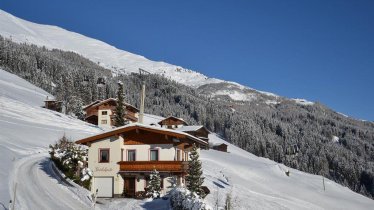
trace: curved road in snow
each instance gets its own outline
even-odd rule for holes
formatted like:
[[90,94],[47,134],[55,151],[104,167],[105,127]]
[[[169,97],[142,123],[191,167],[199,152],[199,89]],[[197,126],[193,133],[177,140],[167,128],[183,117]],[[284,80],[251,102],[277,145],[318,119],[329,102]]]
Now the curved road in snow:
[[10,180],[10,192],[13,192],[14,183],[17,183],[16,205],[14,209],[36,209],[40,210],[45,209],[65,209],[89,209],[89,207],[80,200],[78,196],[68,189],[65,183],[61,181],[52,168],[52,164],[47,155],[45,154],[38,154],[26,157],[17,161],[11,176],[14,180]]

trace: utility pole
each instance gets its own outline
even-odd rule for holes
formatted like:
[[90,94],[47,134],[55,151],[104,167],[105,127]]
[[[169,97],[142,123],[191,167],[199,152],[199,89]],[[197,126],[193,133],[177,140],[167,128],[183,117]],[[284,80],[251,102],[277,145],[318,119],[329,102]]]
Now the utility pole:
[[144,76],[149,74],[151,73],[143,69],[139,68],[139,72],[142,82],[142,86],[140,98],[140,111],[138,121],[139,123],[143,123],[144,115],[145,93],[145,83]]
[[140,107],[139,120],[138,118],[139,123],[143,123],[144,111],[145,95],[145,84],[143,80],[142,82],[141,96],[140,99]]

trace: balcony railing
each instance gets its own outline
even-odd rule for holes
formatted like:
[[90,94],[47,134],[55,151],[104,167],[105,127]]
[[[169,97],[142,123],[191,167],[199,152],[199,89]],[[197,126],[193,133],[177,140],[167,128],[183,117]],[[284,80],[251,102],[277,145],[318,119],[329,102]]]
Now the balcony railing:
[[120,165],[120,171],[137,172],[151,171],[155,169],[160,172],[184,172],[187,170],[188,166],[188,162],[186,161],[121,161],[117,163]]

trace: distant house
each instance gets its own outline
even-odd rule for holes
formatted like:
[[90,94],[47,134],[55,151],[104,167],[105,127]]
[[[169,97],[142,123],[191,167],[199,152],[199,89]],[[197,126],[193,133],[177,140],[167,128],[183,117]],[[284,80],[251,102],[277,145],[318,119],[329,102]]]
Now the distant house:
[[[209,140],[208,136],[210,132],[203,126],[201,125],[197,125],[199,126],[184,126],[176,128],[175,130],[184,132],[192,135],[206,142],[210,141]],[[203,149],[207,149],[209,148],[205,148]]]
[[157,123],[162,127],[165,128],[173,129],[188,125],[182,118],[178,118],[173,116],[170,116],[164,119]]
[[53,98],[49,99],[48,95],[45,101],[44,100],[45,105],[42,107],[44,108],[59,112],[62,112],[62,101],[57,101],[57,100]]
[[[157,123],[161,126],[161,127],[175,130],[187,133],[196,137],[206,142],[208,142],[208,136],[210,132],[204,127],[205,126],[199,125],[189,126],[182,118],[178,118],[174,116],[170,116]],[[208,148],[203,148],[206,149]]]
[[158,171],[161,177],[161,183],[162,193],[165,193],[171,189],[173,184],[180,185],[185,184],[185,178],[188,166],[189,154],[194,143],[198,148],[207,147],[208,143],[190,134],[175,130],[136,123],[132,123],[100,134],[76,141],[76,143],[89,146],[88,159],[88,167],[92,169],[94,176],[91,182],[91,188],[92,192],[98,191],[98,197],[118,197],[124,195],[127,197],[135,197],[137,192],[144,191],[150,179],[151,172],[155,169]]
[[220,144],[214,145],[213,144],[212,149],[224,152],[227,152],[227,149],[228,145],[224,143]]
[[[85,117],[85,121],[95,125],[97,125],[102,128],[109,129],[116,125],[114,119],[115,115],[115,111],[117,103],[117,99],[111,98],[104,100],[98,100],[88,105],[83,108],[86,114]],[[125,113],[124,119],[129,123],[137,122],[138,120],[138,116],[139,110],[135,107],[129,104],[125,103],[124,102],[125,108]]]

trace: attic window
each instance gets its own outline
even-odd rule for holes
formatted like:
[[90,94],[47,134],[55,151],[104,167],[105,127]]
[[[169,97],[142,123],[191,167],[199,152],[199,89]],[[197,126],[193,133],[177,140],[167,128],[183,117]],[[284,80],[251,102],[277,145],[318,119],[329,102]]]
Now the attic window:
[[102,115],[107,115],[107,111],[102,111]]

